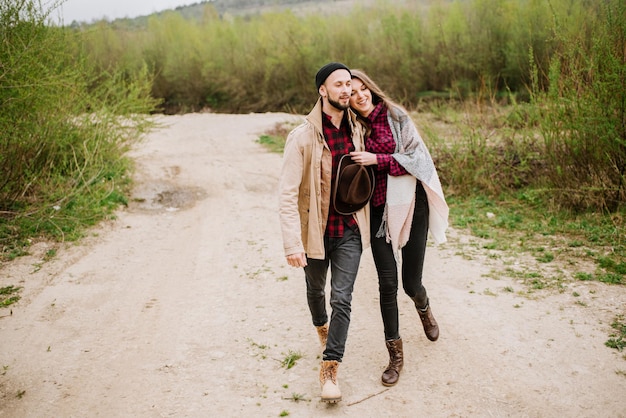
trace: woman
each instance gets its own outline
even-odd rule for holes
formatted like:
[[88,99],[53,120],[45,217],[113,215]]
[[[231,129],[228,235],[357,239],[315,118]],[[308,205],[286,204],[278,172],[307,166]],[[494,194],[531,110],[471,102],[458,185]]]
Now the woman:
[[446,242],[445,232],[448,224],[448,209],[434,163],[412,120],[403,108],[390,100],[372,80],[361,70],[352,70],[352,90],[350,104],[368,128],[369,132],[364,152],[352,152],[351,157],[358,163],[375,166],[375,188],[371,203],[371,248],[379,279],[380,307],[383,321],[386,344],[390,358],[389,363],[382,375],[382,385],[392,386],[397,383],[403,364],[403,351],[399,328],[397,296],[398,288],[398,256],[401,251],[403,290],[414,302],[428,340],[437,341],[439,334],[439,328],[432,312],[426,290],[421,282],[428,230],[436,243]]

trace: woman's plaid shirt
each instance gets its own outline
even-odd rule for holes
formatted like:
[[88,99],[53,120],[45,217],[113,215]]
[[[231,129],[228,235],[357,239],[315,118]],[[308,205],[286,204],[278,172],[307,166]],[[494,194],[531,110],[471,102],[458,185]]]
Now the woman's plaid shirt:
[[387,106],[382,101],[377,104],[372,112],[368,115],[366,119],[370,126],[371,132],[365,142],[366,151],[376,154],[377,161],[377,165],[375,169],[375,187],[371,202],[374,207],[378,207],[384,204],[386,199],[387,181],[387,175],[398,176],[408,174],[406,170],[391,156],[395,151],[396,145],[387,117]]

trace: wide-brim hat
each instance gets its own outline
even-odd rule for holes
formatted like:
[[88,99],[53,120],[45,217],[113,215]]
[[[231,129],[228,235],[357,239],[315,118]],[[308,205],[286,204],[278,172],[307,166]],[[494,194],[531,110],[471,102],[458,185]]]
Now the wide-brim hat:
[[333,190],[332,203],[337,213],[345,215],[349,215],[361,209],[368,203],[372,196],[374,189],[374,173],[372,167],[359,164],[353,161],[349,154],[341,156],[338,166],[335,185]]

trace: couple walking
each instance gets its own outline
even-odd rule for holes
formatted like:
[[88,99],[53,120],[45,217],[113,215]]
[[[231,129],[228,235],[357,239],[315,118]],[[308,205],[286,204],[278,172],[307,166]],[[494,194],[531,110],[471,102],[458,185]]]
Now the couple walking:
[[[323,350],[320,368],[321,401],[334,403],[342,400],[336,373],[344,355],[350,320],[352,295],[363,248],[370,246],[378,275],[380,308],[384,327],[385,343],[389,353],[389,362],[381,377],[383,386],[392,386],[397,383],[403,366],[403,348],[399,330],[397,295],[398,289],[398,268],[400,264],[403,290],[413,300],[427,338],[435,342],[439,335],[439,327],[433,315],[426,290],[421,281],[428,230],[436,243],[445,242],[448,210],[434,163],[414,124],[404,109],[389,99],[364,72],[350,69],[341,63],[331,62],[317,72],[315,82],[320,97],[305,121],[289,134],[285,146],[279,188],[280,217],[285,255],[289,266],[304,268],[307,301]],[[325,287],[330,266],[330,322],[327,311]]]

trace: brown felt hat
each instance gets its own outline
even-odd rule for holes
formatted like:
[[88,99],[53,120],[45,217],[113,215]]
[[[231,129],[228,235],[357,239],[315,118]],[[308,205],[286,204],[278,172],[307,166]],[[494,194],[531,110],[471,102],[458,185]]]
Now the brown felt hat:
[[338,167],[336,179],[333,191],[332,202],[336,212],[346,215],[352,214],[365,206],[371,198],[374,190],[374,173],[372,167],[358,164],[352,160],[353,159],[347,154],[341,157]]

